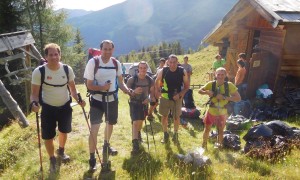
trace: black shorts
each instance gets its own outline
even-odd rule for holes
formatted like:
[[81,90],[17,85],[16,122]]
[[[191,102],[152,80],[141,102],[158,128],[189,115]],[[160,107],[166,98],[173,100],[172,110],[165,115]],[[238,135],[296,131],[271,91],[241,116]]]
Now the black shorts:
[[108,120],[106,120],[110,125],[114,125],[117,123],[118,115],[118,100],[117,100],[110,102],[102,102],[91,98],[90,107],[90,120],[91,124],[99,124],[103,122],[102,118],[105,112],[105,119],[107,115],[107,104],[108,106]]
[[70,105],[71,101],[71,100],[64,105],[59,107],[52,106],[45,104],[42,105],[41,118],[41,123],[42,139],[49,140],[49,139],[53,139],[56,135],[56,128],[58,125],[58,130],[63,133],[68,133],[72,131],[71,122],[72,124],[72,109]]
[[131,119],[132,121],[141,120],[145,120],[148,110],[148,107],[147,106],[142,104],[142,103],[129,102],[130,109],[130,113]]

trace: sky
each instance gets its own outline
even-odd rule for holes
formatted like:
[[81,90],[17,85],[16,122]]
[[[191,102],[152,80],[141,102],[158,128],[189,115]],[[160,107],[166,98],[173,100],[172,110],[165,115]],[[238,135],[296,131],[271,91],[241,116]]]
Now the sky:
[[61,8],[74,9],[95,10],[100,10],[113,5],[116,4],[126,1],[127,0],[54,0],[54,9],[56,10]]

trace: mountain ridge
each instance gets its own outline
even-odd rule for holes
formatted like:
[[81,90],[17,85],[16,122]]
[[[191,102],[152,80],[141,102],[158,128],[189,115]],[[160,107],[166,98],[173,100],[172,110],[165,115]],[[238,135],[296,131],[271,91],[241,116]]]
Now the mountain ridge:
[[87,47],[99,47],[100,40],[109,39],[113,40],[116,45],[115,54],[117,55],[129,53],[132,50],[138,50],[144,47],[157,44],[163,41],[168,42],[179,41],[183,48],[187,49],[190,47],[196,50],[199,45],[201,40],[222,18],[233,6],[238,0],[230,0],[226,1],[218,0],[203,1],[205,0],[193,1],[171,0],[147,0],[143,1],[135,0],[128,0],[122,3],[117,4],[101,10],[92,12],[86,15],[68,18],[67,22],[81,31],[81,34],[85,41]]

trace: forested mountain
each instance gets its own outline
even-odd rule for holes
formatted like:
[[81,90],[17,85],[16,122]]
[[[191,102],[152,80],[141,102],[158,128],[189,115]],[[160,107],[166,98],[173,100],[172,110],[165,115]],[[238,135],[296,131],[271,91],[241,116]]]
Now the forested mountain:
[[111,39],[116,43],[115,55],[126,54],[132,50],[136,50],[164,41],[168,42],[177,41],[181,43],[182,47],[186,49],[190,47],[196,50],[199,45],[201,40],[221,19],[233,6],[238,1],[236,0],[165,0],[128,0],[124,2],[99,11],[96,11],[89,14],[68,19],[68,23],[79,29],[88,47],[99,47],[99,42],[104,39]]

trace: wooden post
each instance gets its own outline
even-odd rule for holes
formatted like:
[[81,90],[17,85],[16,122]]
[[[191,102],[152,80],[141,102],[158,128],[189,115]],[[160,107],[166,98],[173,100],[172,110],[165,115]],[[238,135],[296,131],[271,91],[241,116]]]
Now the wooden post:
[[29,124],[26,118],[21,109],[18,105],[17,103],[13,98],[9,92],[5,87],[1,80],[0,81],[0,95],[4,103],[8,108],[16,120],[19,120],[19,124],[23,127],[27,127]]

